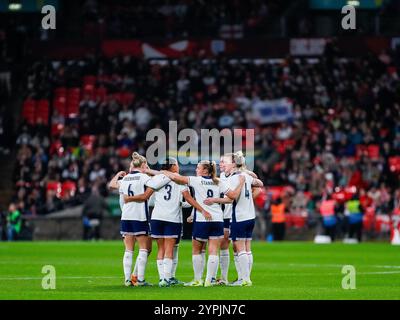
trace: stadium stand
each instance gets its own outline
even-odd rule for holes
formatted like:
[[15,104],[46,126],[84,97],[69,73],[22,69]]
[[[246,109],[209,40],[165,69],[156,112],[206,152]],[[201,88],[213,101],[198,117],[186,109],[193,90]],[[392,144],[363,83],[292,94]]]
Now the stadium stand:
[[[332,193],[338,201],[347,200],[353,186],[366,191],[366,197],[371,198],[370,215],[391,214],[398,188],[400,133],[398,78],[392,71],[400,66],[399,52],[389,52],[382,56],[369,56],[362,58],[327,57],[313,63],[305,59],[287,58],[276,64],[248,62],[233,63],[222,57],[207,64],[198,59],[180,59],[175,63],[161,64],[129,57],[109,59],[100,57],[67,63],[61,62],[37,63],[30,72],[31,76],[27,86],[28,95],[24,102],[22,115],[25,120],[17,140],[19,148],[15,176],[16,189],[14,200],[22,207],[24,214],[44,214],[81,203],[91,186],[96,184],[105,192],[105,183],[114,172],[124,169],[125,165],[121,160],[135,150],[144,153],[146,149],[144,138],[148,129],[158,127],[167,130],[169,120],[178,120],[180,128],[256,128],[256,172],[268,187],[272,197],[288,195],[290,203],[289,225],[301,227],[306,223],[307,214],[314,211],[316,201],[325,193]],[[272,98],[289,97],[294,103],[294,117],[291,121],[276,125],[261,126],[253,116],[249,107],[257,99]],[[259,201],[260,208],[268,206],[269,197],[264,195],[264,200]],[[42,83],[52,84],[43,88]]]

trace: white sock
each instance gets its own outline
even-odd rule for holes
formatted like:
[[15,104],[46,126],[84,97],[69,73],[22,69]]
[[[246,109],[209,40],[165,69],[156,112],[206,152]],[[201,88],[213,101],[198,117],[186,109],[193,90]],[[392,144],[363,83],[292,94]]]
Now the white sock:
[[224,249],[226,250],[220,250],[220,260],[221,276],[222,280],[223,280],[227,281],[228,277],[228,272],[229,268],[230,258],[229,249]]
[[138,279],[139,281],[143,281],[145,276],[145,270],[146,268],[148,255],[148,251],[145,249],[140,249],[139,252],[137,259],[138,267]]
[[164,263],[162,259],[157,259],[157,267],[159,275],[159,280],[164,279]]
[[206,251],[202,251],[201,253],[202,261],[201,273],[201,277],[203,276],[205,267],[206,265]]
[[173,260],[169,258],[164,258],[163,262],[164,270],[164,279],[169,280],[172,276],[172,274]]
[[123,257],[123,265],[125,280],[130,280],[132,268],[132,260],[133,252],[131,251],[126,250]]
[[178,257],[179,249],[179,245],[175,245],[174,247],[173,256],[173,261],[172,272],[172,276],[174,279],[176,275],[176,271],[178,263]]
[[138,260],[136,257],[133,273],[133,275],[137,276],[138,273],[137,272],[138,267],[137,269],[138,266]]
[[238,258],[238,254],[236,253],[234,253],[234,261],[238,276],[238,280],[242,279],[241,270],[240,271],[240,266]]
[[251,251],[248,251],[247,253],[249,261],[249,276],[250,278],[251,274],[253,263],[253,256]]
[[241,272],[242,280],[248,281],[249,280],[249,259],[247,254],[246,251],[242,251],[238,253],[238,264],[239,262]]
[[194,273],[194,280],[196,280],[197,281],[202,279],[202,273],[203,269],[202,264],[202,256],[200,255],[193,255],[192,258]]
[[212,278],[215,278],[216,276],[219,260],[219,256],[217,255],[209,255],[208,257],[207,272],[206,281],[207,281],[211,282]]

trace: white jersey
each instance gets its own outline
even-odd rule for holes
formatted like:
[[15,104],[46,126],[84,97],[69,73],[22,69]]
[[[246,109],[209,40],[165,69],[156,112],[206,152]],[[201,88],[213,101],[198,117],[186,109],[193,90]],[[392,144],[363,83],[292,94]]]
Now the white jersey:
[[[256,218],[254,203],[252,195],[252,190],[251,188],[254,182],[254,178],[250,176],[250,175],[246,173],[242,173],[241,175],[245,177],[245,183],[242,188],[241,192],[237,200],[233,201],[232,212],[232,221],[239,222],[254,219]],[[232,191],[239,185],[240,181],[239,179],[240,173],[238,172],[233,174],[229,178],[229,186]]]
[[[223,217],[225,219],[231,219],[232,215],[232,203],[228,204],[224,204]],[[229,185],[229,179],[230,175],[228,176],[224,173],[226,172],[222,172],[220,175],[220,180]]]
[[[121,195],[125,195],[129,196],[138,195],[144,193],[145,189],[145,184],[150,178],[149,176],[138,171],[133,171],[126,175],[125,175],[123,179],[118,181],[119,185],[119,191]],[[122,211],[121,220],[129,220],[144,221],[148,221],[148,216],[149,214],[147,201],[143,202],[134,202],[124,203]]]
[[[119,203],[121,211],[122,213],[124,202],[124,195],[120,193],[119,196]],[[118,179],[118,183],[124,178],[122,177]]]
[[[189,181],[188,185],[192,187],[194,192],[194,197],[199,204],[208,212],[211,214],[212,218],[211,222],[223,222],[223,213],[220,204],[215,203],[211,205],[204,204],[204,200],[208,198],[215,197],[217,198],[220,197],[221,193],[225,195],[229,190],[228,186],[224,181],[220,181],[218,185],[214,183],[211,177],[199,176],[189,176]],[[194,213],[194,221],[199,222],[208,222],[203,215],[195,210]]]
[[182,223],[182,214],[181,203],[183,199],[182,193],[188,190],[187,185],[180,185],[172,181],[166,176],[164,174],[160,174],[155,176],[149,180],[146,184],[146,186],[154,190],[155,190],[154,197],[155,204],[153,210],[151,220],[159,220],[177,223]]
[[124,195],[120,193],[119,196],[119,203],[121,211],[122,212],[125,201],[124,203]]

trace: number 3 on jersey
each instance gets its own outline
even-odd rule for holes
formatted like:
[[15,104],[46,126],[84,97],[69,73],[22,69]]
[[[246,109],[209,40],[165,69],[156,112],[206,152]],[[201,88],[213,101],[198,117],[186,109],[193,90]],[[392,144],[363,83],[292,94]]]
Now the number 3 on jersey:
[[171,199],[171,194],[172,186],[168,184],[166,186],[165,184],[165,188],[167,191],[167,195],[164,196],[164,199],[167,201]]

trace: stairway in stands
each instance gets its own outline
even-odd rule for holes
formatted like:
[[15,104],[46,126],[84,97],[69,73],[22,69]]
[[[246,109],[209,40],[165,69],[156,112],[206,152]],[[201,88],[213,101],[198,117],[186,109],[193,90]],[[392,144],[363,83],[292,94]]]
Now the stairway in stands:
[[[17,149],[14,143],[10,151],[7,155],[0,154],[0,210],[4,210],[8,209],[9,204],[12,199],[14,192],[14,186],[13,175],[16,162]],[[16,141],[16,129],[21,121],[22,99],[23,95],[21,85],[12,95],[7,104],[7,108],[12,112],[13,123],[13,127],[14,131],[12,135],[14,137],[14,141]],[[20,79],[16,77],[18,81]]]
[[14,185],[13,180],[13,175],[15,163],[16,153],[15,149],[6,156],[2,155],[0,157],[0,178],[1,176],[0,183],[0,210],[4,209],[4,210],[8,208],[8,204],[9,204],[12,198],[14,192],[13,185]]

